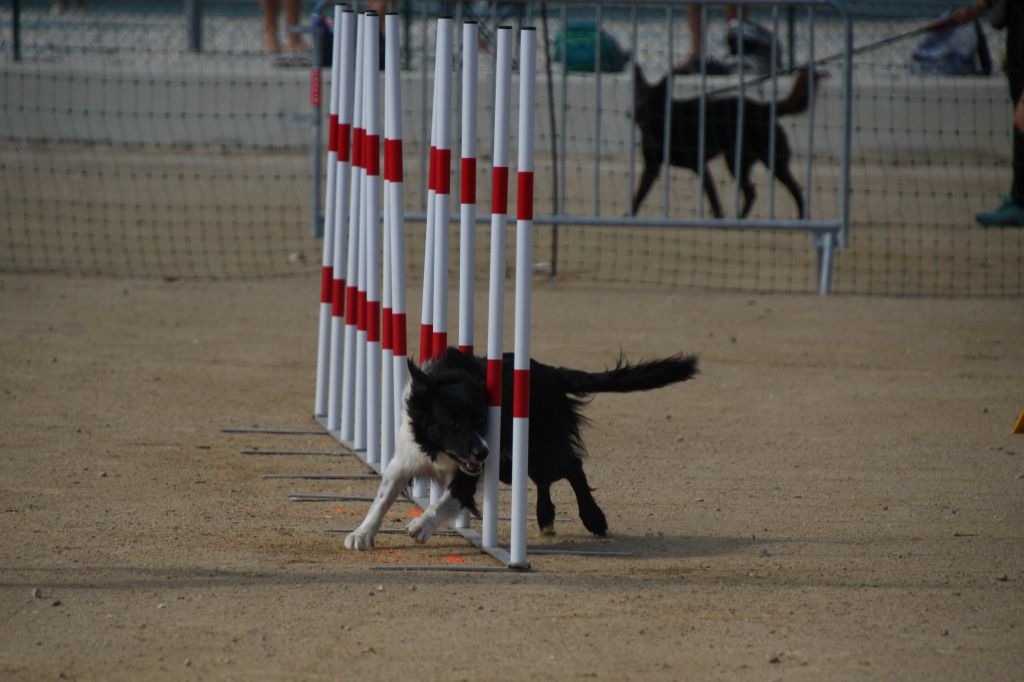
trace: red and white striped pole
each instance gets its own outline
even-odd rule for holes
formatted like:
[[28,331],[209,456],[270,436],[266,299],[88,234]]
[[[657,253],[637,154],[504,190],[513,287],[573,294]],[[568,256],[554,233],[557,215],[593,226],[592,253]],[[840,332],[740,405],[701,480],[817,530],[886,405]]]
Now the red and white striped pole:
[[526,544],[526,521],[530,388],[530,348],[533,202],[535,70],[536,54],[536,32],[531,26],[521,29],[520,38],[519,148],[518,153],[516,271],[515,333],[513,377],[512,486],[510,553],[510,567],[527,567]]
[[[329,402],[330,358],[332,323],[332,286],[334,243],[335,179],[338,146],[337,135],[339,84],[338,73],[332,74],[329,100],[328,145],[325,191],[321,280],[321,294],[314,415],[318,417],[327,415]],[[332,56],[336,61],[339,57],[341,40],[340,31],[335,30],[332,46]],[[337,29],[341,13],[340,8],[335,7],[335,25]]]
[[357,293],[356,361],[355,433],[353,441],[353,449],[365,452],[367,439],[366,427],[367,421],[367,313],[366,296],[368,260],[367,253],[367,195],[365,107],[366,93],[366,45],[370,38],[366,29],[366,14],[360,14],[360,29],[363,39],[361,44],[362,56],[359,67],[361,74],[360,106],[362,111],[361,125],[357,132],[360,138],[360,163],[359,167],[361,192],[360,210],[357,219],[357,228],[360,234],[358,242]]
[[[401,80],[399,54],[400,15],[392,13],[385,16],[385,131],[384,149],[385,201],[390,252],[390,281],[385,280],[385,286],[391,287],[391,327],[393,354],[392,376],[393,438],[394,443],[402,420],[402,397],[408,379],[405,286],[403,175],[401,116]],[[382,458],[382,471],[387,464]]]
[[462,34],[462,47],[461,148],[460,200],[460,243],[459,322],[458,347],[460,351],[469,355],[473,354],[475,246],[476,159],[478,46],[478,27],[476,22],[464,22]]
[[498,27],[495,82],[490,260],[486,381],[488,400],[487,436],[489,455],[485,461],[482,518],[482,543],[485,548],[498,546],[497,529],[499,510],[498,482],[500,465],[503,355],[504,275],[505,266],[508,181],[508,150],[512,47],[513,31],[509,26]]
[[365,169],[366,173],[364,205],[366,245],[366,366],[366,462],[379,467],[380,460],[381,354],[380,321],[381,311],[380,172],[379,69],[379,16],[373,11],[366,13],[364,24],[364,119],[363,123],[366,134],[364,145]]
[[436,148],[434,239],[433,332],[433,357],[437,358],[444,354],[448,343],[447,324],[449,216],[451,172],[451,116],[453,21],[451,17],[442,17],[438,19],[436,56],[439,77],[435,84],[437,99],[435,114],[438,122]]
[[[422,365],[433,357],[433,321],[434,247],[435,243],[434,230],[437,164],[436,145],[439,113],[437,84],[440,78],[440,63],[437,58],[437,52],[435,48],[435,60],[431,122],[430,145],[428,161],[428,185],[425,230],[420,334],[419,347],[419,364]],[[438,24],[438,42],[440,33],[440,24]]]
[[358,283],[360,244],[359,216],[362,203],[362,176],[360,169],[362,162],[362,46],[364,37],[363,26],[364,18],[360,13],[356,20],[356,42],[354,74],[352,153],[352,166],[348,220],[348,240],[346,278],[346,319],[344,349],[341,430],[341,441],[349,445],[354,445],[356,437],[355,433],[357,398],[357,347],[359,306],[358,299]]
[[333,264],[331,338],[327,422],[327,429],[332,432],[340,429],[345,327],[346,246],[345,223],[347,216],[351,167],[349,154],[353,91],[352,64],[354,57],[354,45],[355,15],[351,10],[335,7],[335,50],[332,63],[332,92],[337,81],[338,94],[337,117],[336,125],[332,125],[332,136],[336,137],[335,202],[333,226]]

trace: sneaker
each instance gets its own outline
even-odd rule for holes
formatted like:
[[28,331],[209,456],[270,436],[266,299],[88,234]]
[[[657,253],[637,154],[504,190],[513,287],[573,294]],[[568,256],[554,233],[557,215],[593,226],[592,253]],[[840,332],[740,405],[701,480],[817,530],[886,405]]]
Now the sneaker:
[[985,227],[996,226],[1009,226],[1024,227],[1024,207],[1020,206],[1010,195],[1004,195],[1000,206],[996,209],[992,211],[979,213],[975,216],[978,223]]

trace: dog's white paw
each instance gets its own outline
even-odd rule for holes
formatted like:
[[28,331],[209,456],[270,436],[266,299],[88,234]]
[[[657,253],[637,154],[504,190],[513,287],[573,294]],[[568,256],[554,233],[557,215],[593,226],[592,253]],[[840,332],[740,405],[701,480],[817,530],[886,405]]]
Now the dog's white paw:
[[374,534],[364,531],[356,530],[351,533],[345,538],[344,543],[345,548],[352,550],[363,551],[372,549],[374,546]]
[[428,523],[429,520],[425,514],[412,520],[407,526],[407,532],[416,542],[422,544],[426,542],[432,534],[434,529],[430,523]]

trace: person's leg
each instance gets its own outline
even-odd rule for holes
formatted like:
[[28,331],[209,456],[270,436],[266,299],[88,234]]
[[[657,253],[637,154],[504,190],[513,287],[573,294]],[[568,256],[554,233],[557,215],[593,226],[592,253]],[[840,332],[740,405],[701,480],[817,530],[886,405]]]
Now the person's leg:
[[264,43],[266,52],[280,52],[280,45],[278,37],[278,16],[280,9],[280,0],[260,0],[264,32]]
[[[1011,98],[1011,107],[1015,107],[1024,91],[1024,6],[1018,2],[1012,2],[1007,5],[1008,15],[1006,53],[1006,68]],[[1018,206],[1024,207],[1024,135],[1011,123],[1013,134],[1013,146],[1011,195]]]
[[287,31],[289,26],[297,26],[300,22],[300,0],[285,0],[285,14],[286,24],[285,28],[287,36],[286,40],[287,46],[287,50],[291,52],[306,52],[308,49],[300,34]]

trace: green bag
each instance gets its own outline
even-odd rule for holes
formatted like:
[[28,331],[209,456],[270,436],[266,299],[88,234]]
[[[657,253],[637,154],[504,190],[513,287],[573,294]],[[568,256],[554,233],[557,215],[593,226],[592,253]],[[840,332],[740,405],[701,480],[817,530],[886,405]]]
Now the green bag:
[[[554,62],[561,62],[565,59],[567,70],[571,72],[595,72],[595,41],[597,34],[596,23],[588,21],[569,22],[565,35],[560,31],[556,38]],[[600,60],[600,68],[602,72],[621,72],[630,60],[630,54],[621,48],[615,38],[601,29],[599,50]]]

